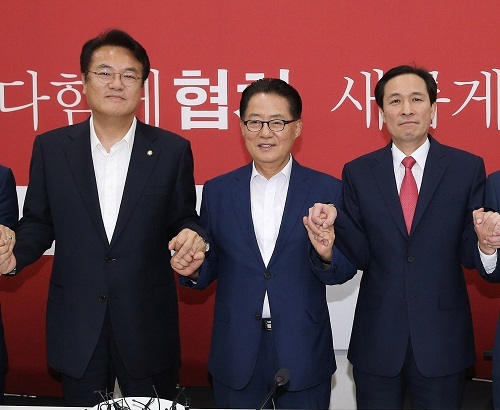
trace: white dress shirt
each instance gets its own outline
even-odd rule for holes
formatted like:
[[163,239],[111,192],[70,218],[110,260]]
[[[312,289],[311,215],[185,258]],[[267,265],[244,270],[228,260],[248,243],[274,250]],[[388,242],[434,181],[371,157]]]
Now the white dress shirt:
[[[251,210],[254,229],[259,248],[265,265],[267,266],[271,258],[279,232],[285,205],[290,178],[292,163],[292,156],[285,167],[278,173],[268,180],[257,171],[253,163],[250,184]],[[266,292],[263,305],[262,318],[271,318],[270,309],[267,292]]]
[[[412,172],[417,184],[418,192],[420,192],[426,160],[430,147],[430,143],[429,139],[426,139],[425,143],[412,153],[411,155],[415,160],[416,162],[412,168]],[[407,156],[392,143],[392,151],[394,171],[398,192],[399,193],[405,172],[405,168],[401,161]],[[479,254],[484,268],[487,273],[491,273],[495,270],[497,262],[497,251],[492,255],[484,254],[480,249],[478,243]]]
[[135,117],[130,128],[123,138],[112,146],[109,153],[104,148],[97,136],[95,130],[92,116],[90,122],[90,134],[91,150],[102,218],[109,243],[111,241],[116,224],[122,198],[129,165],[137,121]]
[[[416,161],[412,168],[412,173],[415,179],[419,193],[421,187],[425,165],[427,157],[430,147],[430,143],[428,139],[425,140],[427,141],[411,154],[411,155]],[[406,155],[393,144],[392,145],[392,151],[394,171],[398,192],[400,192],[401,186],[405,173],[405,168],[402,162]]]

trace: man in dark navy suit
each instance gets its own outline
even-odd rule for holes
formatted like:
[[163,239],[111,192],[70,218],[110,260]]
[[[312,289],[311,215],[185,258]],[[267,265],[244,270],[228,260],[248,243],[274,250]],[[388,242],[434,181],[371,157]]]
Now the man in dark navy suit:
[[195,270],[201,264],[184,265],[184,259],[172,258],[172,266],[184,277],[180,283],[202,290],[216,279],[217,287],[209,366],[213,378],[216,403],[220,408],[257,408],[274,383],[274,376],[279,368],[289,368],[290,380],[285,386],[279,388],[273,397],[275,408],[325,409],[329,406],[332,375],[336,367],[325,285],[342,283],[355,276],[356,268],[334,245],[333,229],[328,233],[329,239],[324,242],[314,241],[315,249],[311,248],[311,237],[303,224],[303,218],[311,204],[317,201],[334,202],[342,209],[342,186],[339,180],[299,164],[291,154],[294,142],[300,136],[303,124],[301,119],[302,103],[298,91],[280,79],[262,79],[253,83],[243,91],[240,104],[240,130],[253,161],[243,167],[208,181],[204,187],[201,211],[201,223],[209,235],[210,251],[200,271]]
[[[15,180],[11,169],[0,164],[0,224],[4,225],[14,230],[17,226],[19,215]],[[5,343],[3,326],[1,316],[1,309],[0,311],[0,405],[4,403],[5,379],[7,360],[7,351]]]
[[[170,264],[169,239],[177,235],[183,238],[184,248],[202,255],[206,245],[199,234],[204,232],[198,225],[192,154],[189,142],[177,135],[142,123],[135,116],[150,69],[149,59],[145,49],[129,35],[119,30],[110,30],[84,44],[80,58],[83,90],[92,113],[88,121],[46,133],[35,138],[23,215],[17,230],[13,256],[0,247],[0,273],[18,272],[35,261],[56,241],[47,308],[47,351],[49,365],[61,373],[66,405],[91,407],[100,401],[99,391],[112,391],[116,377],[125,396],[158,396],[171,399],[175,396],[180,356],[176,283]],[[13,236],[5,227],[4,233]]]
[[[462,265],[468,268],[480,268],[482,263],[473,226],[472,211],[483,205],[485,169],[483,160],[478,156],[441,144],[427,133],[436,112],[437,85],[431,74],[425,70],[408,66],[400,66],[387,71],[375,87],[375,99],[392,141],[382,149],[365,155],[346,164],[343,173],[346,214],[363,233],[364,238],[346,245],[369,255],[367,265],[355,260],[357,267],[363,271],[353,325],[348,357],[353,366],[358,408],[400,409],[403,405],[404,393],[408,389],[414,408],[452,409],[461,407],[465,369],[475,362],[475,354],[470,306]],[[318,225],[330,225],[334,219],[330,206],[318,204],[311,209],[311,229]],[[336,235],[339,246],[349,236]],[[339,213],[335,225],[343,218]]]

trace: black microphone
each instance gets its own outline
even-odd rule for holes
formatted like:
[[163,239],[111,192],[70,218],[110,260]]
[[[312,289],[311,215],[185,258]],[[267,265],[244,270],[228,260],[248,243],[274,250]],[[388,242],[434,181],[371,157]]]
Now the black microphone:
[[284,385],[288,382],[290,377],[290,373],[288,369],[284,368],[280,369],[280,371],[279,369],[274,378],[274,385],[267,395],[262,403],[257,409],[257,410],[261,410],[262,409],[278,387]]
[[172,402],[172,404],[170,408],[170,410],[176,410],[176,406],[179,401],[180,395],[184,392],[185,388],[186,387],[182,387],[178,385],[177,384],[177,388],[179,388],[179,392],[178,393]]

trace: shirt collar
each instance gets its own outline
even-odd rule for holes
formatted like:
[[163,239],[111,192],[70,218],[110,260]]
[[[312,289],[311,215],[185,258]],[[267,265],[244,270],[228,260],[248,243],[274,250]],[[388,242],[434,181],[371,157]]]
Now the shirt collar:
[[[289,160],[283,169],[275,175],[275,176],[282,173],[288,181],[290,178],[292,165],[293,161],[292,160],[293,158],[291,154]],[[255,166],[255,162],[253,160],[252,164],[252,168],[251,179],[252,181],[256,176],[260,176],[264,178],[257,170]]]
[[[419,167],[423,170],[425,166],[426,160],[430,147],[430,142],[428,137],[425,142],[418,149],[414,151],[411,155],[415,160]],[[392,149],[391,147],[392,152],[394,168],[396,169],[400,166],[402,161],[407,155],[402,152],[395,144],[392,144]]]
[[[129,129],[123,138],[118,143],[125,141],[130,151],[133,145],[135,134],[136,127],[137,123],[137,119],[135,116]],[[90,118],[90,136],[91,152],[93,152],[98,146],[102,145],[96,134],[92,115]]]

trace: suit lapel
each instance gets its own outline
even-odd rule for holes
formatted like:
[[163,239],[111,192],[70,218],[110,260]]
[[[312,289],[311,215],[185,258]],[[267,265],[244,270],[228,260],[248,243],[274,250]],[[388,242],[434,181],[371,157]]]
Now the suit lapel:
[[400,200],[395,179],[392,153],[391,148],[392,144],[390,142],[387,146],[377,152],[374,160],[375,162],[372,171],[373,174],[386,205],[398,228],[405,237],[408,237],[407,229],[405,223]]
[[235,211],[235,215],[240,215],[241,217],[237,218],[238,223],[244,234],[245,239],[248,243],[256,261],[260,263],[265,270],[265,266],[258,245],[253,224],[251,209],[250,186],[250,181],[252,169],[252,163],[240,169],[235,176],[235,182],[232,191],[232,198]]
[[[388,146],[379,151],[375,159],[375,164],[372,170],[381,192],[388,208],[402,234],[406,237],[408,236],[400,201],[395,181],[391,148],[391,142]],[[446,160],[440,144],[429,135],[429,139],[431,143],[425,166],[423,178],[410,234],[415,230],[431,200],[446,170],[448,164]],[[387,181],[392,181],[388,185]]]
[[[292,168],[285,206],[279,232],[274,250],[268,265],[268,269],[279,256],[285,246],[286,242],[298,223],[302,224],[303,210],[308,196],[309,188],[307,179],[304,174],[303,167],[294,160]],[[251,212],[250,181],[252,165],[250,164],[239,171],[235,176],[236,182],[232,191],[232,196],[236,214],[242,215],[238,222],[251,249],[256,259],[265,268],[255,234]]]
[[64,143],[64,150],[68,164],[74,179],[76,185],[80,193],[82,201],[85,205],[92,221],[95,227],[104,243],[108,243],[102,218],[99,201],[96,181],[91,152],[90,141],[90,130],[89,119],[88,121],[76,125],[70,129],[68,137]]
[[156,145],[153,138],[147,133],[145,125],[138,120],[125,185],[117,221],[110,246],[114,244],[126,225],[129,218],[142,194],[143,190],[147,183],[150,175],[160,155],[161,151]]
[[304,174],[303,167],[294,160],[293,160],[285,206],[279,232],[274,250],[268,266],[271,266],[278,257],[284,248],[287,240],[294,229],[296,229],[296,225],[300,223],[302,229],[306,230],[302,225],[302,217],[305,216],[304,211],[305,202],[308,198],[309,187],[307,178]]
[[440,144],[429,135],[430,147],[426,161],[421,188],[420,190],[411,232],[413,232],[422,217],[432,198],[445,172],[448,165],[448,162]]

